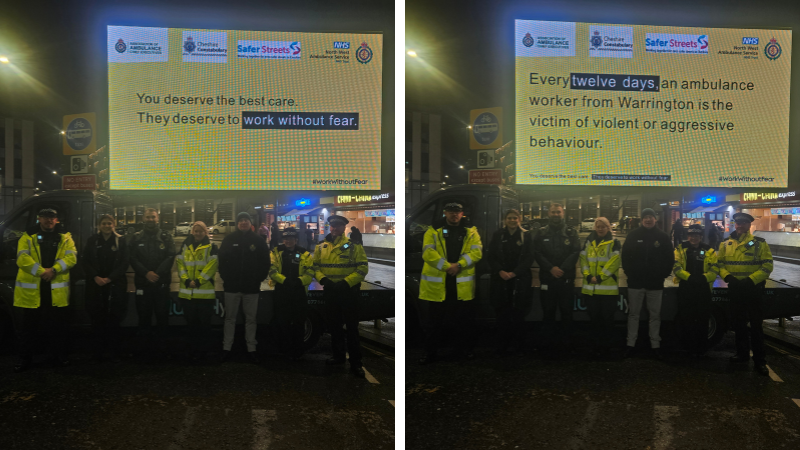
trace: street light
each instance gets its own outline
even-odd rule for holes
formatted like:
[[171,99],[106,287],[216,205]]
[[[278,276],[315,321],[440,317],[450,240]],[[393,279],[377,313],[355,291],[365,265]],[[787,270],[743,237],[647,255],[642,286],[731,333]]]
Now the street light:
[[8,58],[4,56],[0,56],[0,62],[3,63],[8,64],[10,62]]
[[417,53],[413,50],[409,50],[408,49],[407,54],[412,57],[417,57]]
[[464,166],[462,165],[459,166],[460,169],[464,169]]
[[61,136],[62,135],[65,135],[65,131],[61,130],[63,131],[60,131]]
[[55,171],[51,172],[54,174],[57,174],[57,172]]

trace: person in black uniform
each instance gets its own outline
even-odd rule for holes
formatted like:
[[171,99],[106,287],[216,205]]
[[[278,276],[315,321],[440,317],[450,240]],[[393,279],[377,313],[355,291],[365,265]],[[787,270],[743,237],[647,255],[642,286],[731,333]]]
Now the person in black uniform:
[[688,241],[682,243],[675,250],[675,265],[673,272],[678,282],[678,309],[681,328],[682,341],[692,357],[698,358],[706,353],[708,344],[708,326],[711,307],[711,288],[709,277],[712,281],[717,277],[716,256],[715,250],[702,242],[703,234],[703,228],[696,223],[688,227]]
[[358,228],[354,226],[351,226],[351,232],[349,238],[352,242],[361,245],[363,245],[363,239],[362,234]]
[[[158,224],[159,220],[158,212],[153,208],[147,208],[144,215],[145,229],[136,233],[131,243],[131,248],[129,252],[131,265],[135,273],[136,305],[139,318],[139,334],[144,337],[149,351],[153,351],[154,342],[158,347],[158,351],[168,358],[170,357],[166,347],[166,338],[169,315],[171,272],[176,252],[174,242],[170,233],[160,229]],[[157,329],[154,333],[152,323],[152,316],[155,311]]]
[[491,239],[488,254],[491,271],[492,300],[498,321],[497,350],[498,354],[504,354],[510,346],[515,346],[517,353],[521,352],[524,341],[523,322],[531,306],[531,267],[533,260],[533,242],[529,233],[520,227],[520,213],[515,209],[509,209],[504,216],[504,227],[495,232]]
[[[537,233],[533,241],[534,258],[540,267],[539,274],[541,285],[541,299],[543,314],[543,343],[550,357],[556,357],[558,346],[572,348],[572,316],[574,308],[574,285],[576,266],[581,248],[577,230],[564,224],[564,207],[558,203],[552,203],[548,211],[549,225],[541,228]],[[561,314],[560,326],[556,326],[555,318],[557,308]]]
[[677,248],[681,243],[683,239],[684,227],[680,219],[676,219],[672,227],[672,236],[674,247]]
[[106,214],[100,217],[98,231],[87,240],[81,261],[86,279],[86,306],[92,322],[94,346],[93,359],[98,362],[103,360],[105,353],[109,352],[112,359],[116,358],[120,348],[121,338],[119,326],[127,309],[127,283],[126,272],[129,265],[126,242],[123,236],[116,233],[115,228],[116,221],[113,216]]

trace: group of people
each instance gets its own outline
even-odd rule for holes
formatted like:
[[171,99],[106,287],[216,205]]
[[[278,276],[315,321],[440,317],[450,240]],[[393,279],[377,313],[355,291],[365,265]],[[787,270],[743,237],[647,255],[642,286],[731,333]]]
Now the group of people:
[[302,357],[308,286],[315,277],[323,287],[326,323],[332,339],[333,356],[325,362],[329,365],[345,364],[348,351],[351,373],[364,378],[358,333],[358,291],[368,271],[367,257],[360,243],[351,242],[344,234],[348,219],[337,215],[328,217],[331,232],[323,241],[310,250],[298,245],[298,231],[292,227],[282,230],[282,242],[270,250],[264,238],[255,233],[251,216],[247,212],[238,213],[236,230],[225,237],[219,246],[209,240],[207,225],[196,221],[177,254],[171,234],[159,227],[158,211],[150,207],[144,214],[145,228],[128,241],[115,232],[115,218],[110,215],[101,215],[97,233],[88,238],[80,259],[71,235],[60,227],[56,210],[47,207],[38,213],[38,223],[20,237],[17,253],[18,272],[14,293],[15,323],[20,360],[13,370],[22,372],[31,368],[36,340],[43,336],[48,344],[51,364],[67,366],[70,289],[70,270],[80,263],[86,276],[86,307],[92,322],[94,360],[115,359],[121,352],[121,324],[127,309],[127,271],[130,266],[134,270],[135,301],[138,318],[139,352],[160,354],[171,359],[166,340],[171,303],[172,268],[175,263],[180,280],[176,302],[186,318],[187,354],[192,361],[201,361],[215,339],[210,325],[216,300],[215,275],[219,272],[224,292],[224,323],[221,362],[229,361],[240,306],[245,316],[245,338],[250,362],[259,363],[256,335],[258,306],[262,283],[267,279],[275,287],[274,308],[281,350],[291,361]]
[[[773,268],[772,254],[766,241],[749,233],[753,217],[741,212],[732,216],[737,229],[716,249],[702,242],[703,230],[699,224],[688,227],[688,240],[673,246],[670,236],[658,228],[655,210],[646,207],[641,214],[641,225],[629,231],[623,245],[613,236],[611,223],[604,216],[597,219],[589,236],[581,241],[576,229],[564,223],[564,205],[551,203],[548,213],[549,223],[532,233],[520,227],[521,214],[512,208],[505,213],[502,227],[494,233],[487,249],[491,283],[491,298],[498,322],[497,351],[501,354],[520,349],[523,341],[523,323],[533,304],[532,267],[534,260],[538,266],[543,324],[541,348],[547,356],[554,357],[574,349],[572,324],[576,278],[582,279],[581,294],[593,324],[595,353],[604,357],[615,344],[613,325],[614,313],[620,308],[619,269],[624,269],[627,277],[628,318],[625,357],[632,356],[637,343],[641,310],[645,306],[649,314],[648,330],[652,355],[661,360],[660,316],[665,279],[671,275],[678,286],[678,306],[683,344],[693,357],[701,357],[708,349],[708,326],[711,309],[711,289],[718,275],[727,283],[737,351],[731,363],[747,363],[752,349],[755,371],[768,376],[762,332],[762,299],[765,282]],[[437,360],[447,317],[453,319],[456,325],[453,337],[457,354],[473,359],[476,279],[476,265],[484,256],[479,232],[464,215],[462,204],[449,202],[444,208],[444,216],[429,227],[424,236],[422,257],[424,262],[420,284],[419,316],[425,337],[425,354],[419,363],[427,364]],[[556,321],[557,310],[561,321]]]

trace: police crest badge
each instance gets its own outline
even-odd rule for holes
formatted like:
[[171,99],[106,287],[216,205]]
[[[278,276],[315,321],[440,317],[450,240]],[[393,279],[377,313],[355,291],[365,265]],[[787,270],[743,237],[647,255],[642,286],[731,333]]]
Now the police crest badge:
[[654,247],[658,248],[659,246],[660,248],[660,243],[659,241],[655,241],[654,243]]
[[123,53],[126,51],[127,47],[123,40],[123,39],[120,38],[115,45],[115,50],[119,53]]
[[373,56],[373,52],[366,42],[362,42],[361,46],[356,50],[356,57],[357,61],[363,64],[366,64],[370,62]]
[[602,37],[601,37],[599,32],[595,31],[593,36],[591,37],[590,41],[591,45],[594,49],[598,49],[602,44]]
[[165,248],[165,247],[164,243],[160,243],[159,245],[159,249],[164,250]]
[[564,244],[566,245],[570,245],[570,241],[569,239],[565,239]]
[[522,40],[523,45],[527,47],[532,47],[534,43],[534,41],[530,33],[526,33]]
[[249,248],[251,252],[255,251],[256,248],[254,244],[251,244]]
[[196,46],[191,36],[189,36],[185,42],[183,46],[184,50],[189,53],[192,53],[196,48]]

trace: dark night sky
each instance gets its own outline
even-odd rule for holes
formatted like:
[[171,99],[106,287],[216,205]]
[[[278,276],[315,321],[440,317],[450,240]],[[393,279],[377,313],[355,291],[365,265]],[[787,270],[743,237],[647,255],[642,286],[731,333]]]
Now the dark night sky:
[[0,10],[0,54],[8,57],[18,69],[17,73],[7,64],[0,64],[0,116],[17,117],[36,121],[37,177],[44,177],[62,156],[58,137],[63,115],[95,111],[98,118],[98,146],[107,142],[107,71],[105,47],[107,25],[131,25],[156,27],[315,32],[384,32],[384,80],[382,152],[382,183],[386,189],[394,184],[394,99],[395,65],[392,53],[395,43],[394,2],[357,1],[353,0],[336,2],[303,0],[281,1],[213,1],[203,0],[181,1],[96,1],[89,0],[43,1],[22,1],[2,0]]
[[[504,142],[514,138],[514,19],[650,25],[732,28],[785,28],[800,29],[800,0],[782,0],[766,2],[727,0],[614,1],[592,0],[535,0],[503,2],[406,0],[406,47],[417,51],[422,62],[406,56],[406,109],[441,114],[443,131],[443,173],[450,173],[452,183],[454,174],[462,174],[465,183],[467,171],[457,171],[456,166],[474,155],[474,150],[468,150],[465,131],[471,109],[499,106],[504,108]],[[800,183],[800,133],[790,125],[790,166],[789,175],[790,183]],[[794,95],[790,123],[794,125],[799,106]],[[793,70],[793,91],[800,85],[798,71]]]

